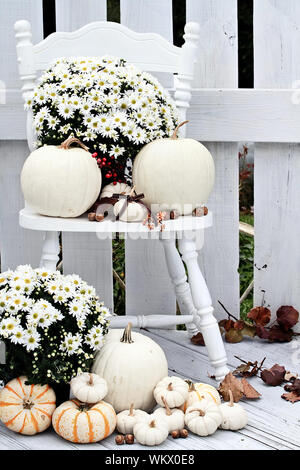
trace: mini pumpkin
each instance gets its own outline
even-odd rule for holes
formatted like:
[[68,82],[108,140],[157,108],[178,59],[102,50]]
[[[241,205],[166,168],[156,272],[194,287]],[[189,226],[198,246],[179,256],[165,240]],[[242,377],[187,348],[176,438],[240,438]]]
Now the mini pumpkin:
[[182,430],[184,427],[184,414],[182,410],[176,408],[170,409],[166,401],[163,396],[161,397],[163,404],[164,402],[164,407],[157,408],[152,415],[158,417],[161,419],[165,419],[168,425],[169,433],[173,432],[171,431]]
[[69,441],[76,443],[88,443],[97,442],[109,436],[114,430],[116,426],[116,415],[112,406],[106,402],[102,401],[93,405],[84,404],[76,400],[71,400],[66,402],[65,402],[57,408],[53,414],[52,421],[53,427],[57,434]]
[[85,372],[73,378],[70,382],[71,390],[76,398],[80,401],[86,403],[96,403],[103,399],[107,393],[108,390],[106,381],[102,378],[95,374]]
[[166,420],[156,417],[152,414],[145,419],[138,420],[134,426],[133,431],[135,437],[137,442],[143,445],[150,446],[155,446],[160,444],[166,440],[168,436],[169,432],[168,427]]
[[26,385],[27,377],[22,376],[8,382],[0,392],[0,419],[10,430],[27,435],[33,435],[44,431],[50,426],[52,415],[56,406],[56,397],[52,388],[48,385]]
[[189,430],[196,434],[200,436],[207,436],[213,434],[217,429],[220,425],[222,421],[222,416],[220,410],[220,406],[213,403],[207,400],[203,399],[202,401],[196,402],[187,408],[185,415],[185,423]]
[[163,378],[156,386],[154,390],[154,396],[156,400],[159,405],[164,406],[163,398],[170,408],[174,408],[183,405],[186,400],[188,396],[188,392],[189,388],[188,384],[181,378],[174,376]]
[[126,203],[126,200],[120,199],[114,206],[114,215],[119,218],[119,220],[126,222],[142,222],[147,217],[148,213],[147,207],[141,203],[137,202],[130,202]]
[[134,409],[134,405],[132,403],[129,410],[125,410],[117,414],[117,428],[120,433],[125,434],[132,434],[134,425],[137,421],[138,420],[148,417],[148,415],[145,411],[137,409]]
[[222,429],[229,430],[233,430],[233,431],[241,429],[247,425],[248,419],[247,413],[245,409],[241,405],[234,403],[233,396],[231,390],[229,390],[230,400],[229,402],[224,403],[220,405],[220,410],[222,417],[222,421],[220,427]]
[[129,195],[131,191],[131,186],[130,186],[125,183],[118,183],[114,184],[112,183],[107,185],[102,189],[100,197],[102,198],[107,197],[111,198],[114,194]]
[[181,409],[185,412],[188,406],[190,406],[195,402],[201,401],[205,399],[219,405],[221,404],[220,396],[216,388],[208,384],[204,383],[194,383],[188,380],[187,382],[189,386],[189,390],[188,397]]

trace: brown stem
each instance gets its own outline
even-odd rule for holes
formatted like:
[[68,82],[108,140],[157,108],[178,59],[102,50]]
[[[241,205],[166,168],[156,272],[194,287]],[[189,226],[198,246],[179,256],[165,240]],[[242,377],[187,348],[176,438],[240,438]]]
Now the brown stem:
[[23,402],[23,407],[24,409],[28,409],[30,410],[33,406],[34,404],[28,399],[24,399]]
[[134,416],[133,409],[134,408],[134,404],[132,403],[130,406],[129,412],[129,416],[132,416],[130,417]]
[[122,338],[121,337],[120,342],[127,343],[133,343],[134,341],[132,339],[131,334],[132,324],[130,321],[124,330]]
[[187,385],[188,383],[189,388],[189,392],[196,391],[196,389],[194,383],[190,380],[186,380]]
[[94,384],[93,380],[93,376],[91,372],[89,375],[89,380],[88,384],[91,386],[95,385]]
[[198,408],[193,408],[195,409],[192,409],[188,412],[190,413],[195,411],[199,413],[199,415],[203,417],[204,415],[205,417],[205,412],[202,410]]
[[228,392],[229,392],[230,401],[229,406],[232,407],[234,406],[234,402],[232,390],[231,392],[230,388]]
[[135,187],[134,185],[131,189],[129,196],[133,197],[132,196],[134,195],[135,191]]
[[169,391],[173,391],[173,388],[172,383],[171,381],[168,385],[167,390]]
[[155,420],[153,420],[149,423],[149,427],[153,428],[157,426],[156,425]]
[[187,120],[182,122],[175,128],[175,129],[171,137],[171,139],[175,140],[176,139],[178,138],[178,135],[177,135],[179,128],[188,123],[189,121]]
[[219,299],[218,302],[225,311],[229,317],[235,319],[233,320],[238,321],[238,319],[231,314],[225,307],[221,302]]
[[171,416],[172,414],[172,413],[164,397],[162,396],[161,395],[161,399],[163,403],[166,410],[166,414],[167,416]]
[[70,136],[64,142],[63,141],[59,147],[60,148],[62,148],[66,150],[69,149],[72,144],[75,143],[77,144],[86,151],[89,151],[88,147],[86,146],[77,138]]

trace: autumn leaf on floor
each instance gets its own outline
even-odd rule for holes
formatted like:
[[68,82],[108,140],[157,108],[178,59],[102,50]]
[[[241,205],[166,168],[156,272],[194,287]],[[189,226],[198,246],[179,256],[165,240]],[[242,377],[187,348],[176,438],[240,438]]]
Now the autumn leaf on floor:
[[191,338],[191,342],[196,345],[205,346],[205,344],[203,336],[199,331],[198,333]]
[[285,375],[286,371],[284,367],[277,364],[275,364],[269,369],[264,369],[261,373],[261,377],[264,382],[268,385],[273,386],[277,386],[281,384],[284,380]]
[[288,382],[293,381],[298,378],[298,375],[290,372],[291,371],[287,371],[284,377],[284,380]]
[[298,395],[294,392],[290,392],[288,393],[282,394],[281,397],[282,398],[286,400],[291,402],[292,403],[296,403],[294,402],[300,401],[300,395]]
[[231,343],[238,343],[242,341],[243,339],[243,335],[241,330],[232,328],[228,331],[226,331],[225,336],[225,338],[226,342]]
[[256,399],[260,397],[261,395],[251,384],[245,379],[247,378],[242,378],[241,381],[243,387],[243,391],[244,395],[247,399]]
[[293,382],[290,384],[286,384],[284,387],[285,390],[289,392],[294,392],[298,395],[300,396],[300,379],[296,379],[291,381]]
[[298,321],[299,319],[299,313],[296,309],[291,306],[282,306],[277,310],[276,314],[277,318],[277,323],[286,331],[290,330]]
[[251,309],[247,315],[248,318],[252,320],[259,326],[266,326],[269,322],[271,318],[271,312],[268,308],[264,307],[255,307]]
[[242,359],[237,356],[235,356],[235,358],[242,362],[233,372],[233,375],[240,375],[244,377],[249,377],[256,376],[261,369],[266,358],[266,357],[262,360],[260,364],[258,364],[258,361],[253,362],[249,361],[248,362]]
[[230,401],[230,397],[229,390],[231,390],[233,397],[234,402],[238,402],[243,396],[244,395],[243,386],[240,380],[235,377],[232,373],[228,373],[220,385],[218,389],[219,392],[225,401]]
[[274,325],[269,329],[268,340],[271,342],[290,342],[292,339],[294,334],[293,330],[289,329],[290,330],[283,330],[280,325]]

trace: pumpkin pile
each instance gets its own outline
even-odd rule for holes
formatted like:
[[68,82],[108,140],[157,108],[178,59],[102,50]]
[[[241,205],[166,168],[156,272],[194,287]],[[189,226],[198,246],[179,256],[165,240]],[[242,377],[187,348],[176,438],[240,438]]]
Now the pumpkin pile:
[[202,437],[213,434],[218,428],[233,430],[239,430],[247,424],[247,412],[238,404],[234,403],[233,392],[229,389],[229,402],[221,404],[220,396],[217,390],[210,385],[202,383],[193,383],[175,376],[167,376],[168,367],[166,358],[161,348],[152,340],[146,336],[132,331],[130,322],[124,330],[112,330],[108,333],[106,342],[96,356],[92,372],[84,372],[73,378],[70,383],[72,398],[56,407],[56,394],[49,385],[28,385],[26,376],[19,377],[7,383],[0,393],[0,420],[11,430],[22,434],[33,435],[47,429],[52,424],[55,431],[60,437],[75,443],[89,443],[98,442],[108,437],[117,429],[118,433],[114,441],[119,445],[137,443],[147,446],[156,446],[164,442],[168,436],[187,438],[189,431]]

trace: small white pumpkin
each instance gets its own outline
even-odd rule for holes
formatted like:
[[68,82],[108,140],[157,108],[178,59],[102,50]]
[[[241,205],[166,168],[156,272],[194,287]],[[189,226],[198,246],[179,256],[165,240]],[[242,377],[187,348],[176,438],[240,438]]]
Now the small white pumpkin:
[[134,425],[138,420],[143,419],[148,417],[148,415],[145,411],[137,409],[134,409],[134,404],[131,404],[130,408],[129,410],[125,410],[117,414],[117,428],[120,433],[125,434],[132,434]]
[[113,194],[117,194],[128,195],[130,194],[132,188],[128,185],[125,183],[117,183],[115,184],[111,183],[107,185],[102,189],[100,197],[102,198],[107,197],[112,197]]
[[181,378],[174,376],[163,378],[156,386],[154,390],[154,396],[156,401],[159,405],[164,406],[163,398],[170,408],[175,408],[183,405],[186,400],[188,396],[188,392],[189,388],[188,384]]
[[231,390],[229,390],[230,400],[229,402],[224,403],[220,405],[220,411],[222,415],[222,421],[220,427],[222,429],[235,431],[241,429],[247,425],[248,419],[247,413],[245,409],[241,405],[234,403],[233,396]]
[[208,384],[204,383],[194,383],[188,380],[187,381],[189,388],[189,392],[187,400],[181,408],[185,412],[188,406],[191,406],[195,402],[201,401],[205,399],[219,405],[221,404],[220,396],[216,388]]
[[178,125],[172,137],[154,140],[143,147],[134,160],[132,176],[134,184],[138,193],[145,193],[145,203],[151,210],[151,205],[155,205],[155,213],[159,210],[178,210],[181,215],[190,215],[195,208],[205,204],[213,187],[215,174],[213,158],[207,148],[199,142],[193,139],[183,138],[177,138]]
[[119,220],[126,222],[141,222],[146,219],[147,215],[148,215],[148,211],[146,206],[138,202],[129,202],[125,208],[126,202],[125,200],[120,199],[114,206],[114,214],[116,217],[119,216]]
[[[89,150],[77,139],[73,138],[69,138],[58,147],[51,145],[46,145],[32,152],[26,160],[23,167],[21,175],[21,184],[24,197],[29,206],[39,214],[56,217],[76,217],[81,215],[91,207],[98,197],[100,192],[102,179],[100,171],[95,160],[87,150]],[[83,148],[70,148],[70,145],[75,142],[80,144]]]
[[213,403],[204,399],[200,402],[194,402],[191,406],[187,408],[185,415],[185,423],[189,430],[196,434],[200,436],[207,436],[213,434],[217,429],[220,425],[222,421],[222,416],[220,410],[220,406]]
[[84,403],[96,403],[103,399],[106,395],[108,391],[106,380],[95,374],[85,372],[73,378],[70,383],[71,390],[76,398],[80,401]]
[[168,436],[169,432],[168,427],[166,420],[156,417],[152,414],[145,419],[138,420],[133,428],[133,433],[137,442],[143,445],[150,446],[155,446],[160,444],[166,440]]
[[153,395],[153,391],[156,385],[168,372],[167,360],[163,351],[160,346],[151,339],[146,336],[136,332],[131,332],[131,323],[129,323],[124,332],[119,329],[111,329],[107,335],[105,344],[97,354],[93,366],[92,371],[102,377],[107,381],[108,389],[108,393],[105,398],[106,401],[112,404],[117,413],[124,410],[128,410],[133,402],[136,408],[146,411],[151,411],[155,405],[155,401]]
[[166,401],[163,396],[161,398],[164,404],[164,407],[157,408],[154,412],[153,414],[154,418],[155,416],[166,420],[168,425],[169,433],[173,432],[171,431],[182,430],[184,427],[184,414],[182,410],[176,408],[170,409]]

